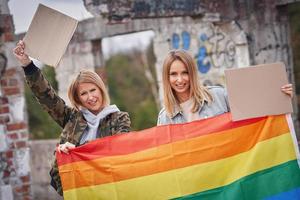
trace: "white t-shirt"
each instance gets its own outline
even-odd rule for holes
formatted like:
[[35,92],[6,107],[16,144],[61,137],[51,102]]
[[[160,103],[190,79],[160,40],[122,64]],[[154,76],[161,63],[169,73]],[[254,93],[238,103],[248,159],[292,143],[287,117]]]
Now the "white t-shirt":
[[199,120],[200,118],[199,113],[197,112],[194,113],[192,112],[193,102],[191,97],[190,99],[180,104],[181,110],[182,108],[183,115],[187,122],[190,122],[195,120]]

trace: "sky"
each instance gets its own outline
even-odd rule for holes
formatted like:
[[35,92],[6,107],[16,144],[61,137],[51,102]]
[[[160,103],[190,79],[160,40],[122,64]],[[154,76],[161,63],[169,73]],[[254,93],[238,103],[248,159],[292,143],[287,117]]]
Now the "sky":
[[39,3],[52,8],[72,17],[78,20],[81,20],[92,17],[92,14],[87,11],[83,4],[83,0],[9,0],[9,7],[10,11],[13,16],[16,31],[15,32],[16,34],[20,33],[25,32],[28,28]]
[[[26,32],[30,24],[39,3],[52,8],[72,17],[80,21],[81,20],[93,17],[93,15],[87,11],[83,4],[83,0],[10,0],[8,1],[10,12],[13,17],[15,28],[15,34]],[[104,38],[102,42],[102,46],[104,57],[106,60],[112,55],[121,51],[122,52],[126,51],[132,48],[140,48],[144,49],[150,42],[154,35],[153,31],[146,31],[144,32],[136,33],[119,36],[116,36],[108,38]]]

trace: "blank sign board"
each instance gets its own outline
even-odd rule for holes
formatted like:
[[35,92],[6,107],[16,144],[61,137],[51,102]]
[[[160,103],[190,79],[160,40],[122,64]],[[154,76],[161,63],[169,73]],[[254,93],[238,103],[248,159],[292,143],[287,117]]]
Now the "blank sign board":
[[273,63],[271,64],[266,64],[253,66],[242,68],[227,70],[225,72],[226,83],[228,92],[229,103],[232,115],[232,120],[235,121],[269,115],[274,115],[286,113],[290,113],[293,111],[290,97],[281,91],[282,86],[288,83],[285,67],[284,63]]
[[56,67],[61,59],[73,35],[78,23],[78,21],[64,14],[43,5],[39,4],[38,8],[32,20],[28,30],[24,38],[25,48],[25,53],[34,58],[48,65]]

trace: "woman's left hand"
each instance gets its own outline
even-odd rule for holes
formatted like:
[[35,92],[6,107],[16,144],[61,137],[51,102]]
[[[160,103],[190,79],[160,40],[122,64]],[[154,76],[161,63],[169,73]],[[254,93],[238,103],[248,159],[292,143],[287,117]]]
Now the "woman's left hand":
[[292,84],[287,84],[283,86],[282,85],[281,90],[282,92],[288,95],[292,98],[293,96],[293,89]]
[[75,147],[75,145],[71,143],[67,142],[66,143],[58,145],[57,150],[59,153],[63,153],[61,152],[68,154],[69,154],[69,150],[74,149]]

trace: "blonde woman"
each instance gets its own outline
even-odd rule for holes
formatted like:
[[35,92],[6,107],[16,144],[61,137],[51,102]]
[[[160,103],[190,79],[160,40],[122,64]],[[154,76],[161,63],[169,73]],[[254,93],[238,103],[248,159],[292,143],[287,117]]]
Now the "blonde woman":
[[[63,100],[55,92],[47,80],[46,80],[41,72],[24,52],[25,46],[24,41],[19,41],[13,52],[17,59],[23,67],[25,73],[26,81],[39,102],[43,107],[51,116],[63,129],[60,137],[60,141],[57,150],[60,153],[69,153],[69,150],[92,140],[125,132],[129,132],[130,128],[130,119],[128,113],[120,111],[116,105],[110,105],[110,99],[104,84],[100,77],[94,72],[84,70],[80,72],[70,85],[68,92],[68,96],[73,107],[67,106]],[[55,160],[50,172],[51,178],[51,184],[61,196],[63,193],[56,160]]]
[[[191,55],[186,50],[171,50],[168,54],[164,61],[162,74],[163,84],[164,107],[159,114],[157,123],[158,125],[182,123],[215,116],[231,111],[230,110],[227,97],[227,93],[224,88],[216,86],[204,87],[200,82],[196,65]],[[282,87],[281,91],[292,97],[293,92],[291,83]]]

